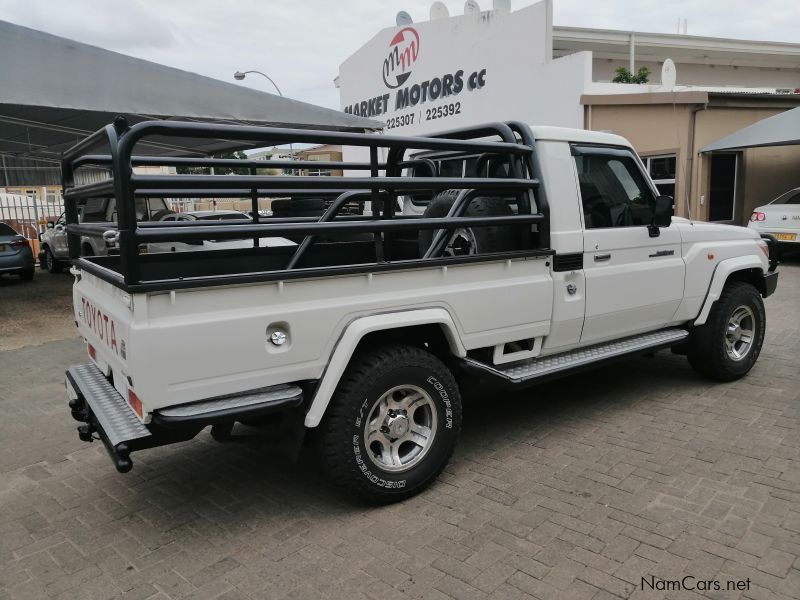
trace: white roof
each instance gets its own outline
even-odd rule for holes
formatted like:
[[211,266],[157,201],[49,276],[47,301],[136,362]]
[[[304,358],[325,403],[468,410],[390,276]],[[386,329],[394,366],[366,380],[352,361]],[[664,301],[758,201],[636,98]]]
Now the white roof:
[[634,37],[636,60],[659,62],[670,56],[676,63],[716,64],[738,66],[797,69],[800,64],[800,44],[783,42],[747,40],[676,34],[558,26],[553,26],[553,56],[558,57],[586,50],[592,51],[595,58],[602,58],[628,60],[630,39]]
[[614,134],[604,132],[553,126],[530,126],[536,140],[546,140],[588,143],[624,146],[631,147],[630,142],[621,136]]

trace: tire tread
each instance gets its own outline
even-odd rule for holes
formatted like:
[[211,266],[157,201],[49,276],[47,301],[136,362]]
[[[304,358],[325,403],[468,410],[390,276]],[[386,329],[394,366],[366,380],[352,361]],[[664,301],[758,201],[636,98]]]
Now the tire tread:
[[[353,411],[358,409],[369,385],[379,374],[390,371],[399,365],[420,367],[434,372],[443,384],[454,390],[459,390],[456,382],[449,370],[437,357],[416,346],[398,344],[389,346],[368,347],[355,355],[340,381],[329,405],[322,423],[322,433],[319,438],[321,460],[330,478],[339,486],[355,492],[364,499],[373,503],[385,503],[398,501],[414,495],[422,490],[438,476],[447,464],[453,451],[452,446],[437,469],[422,482],[410,489],[398,489],[379,491],[366,479],[350,456],[352,449],[338,433],[347,430],[349,420],[353,418]],[[453,420],[453,432],[456,438],[460,431],[461,421],[460,398],[455,396],[452,400]]]

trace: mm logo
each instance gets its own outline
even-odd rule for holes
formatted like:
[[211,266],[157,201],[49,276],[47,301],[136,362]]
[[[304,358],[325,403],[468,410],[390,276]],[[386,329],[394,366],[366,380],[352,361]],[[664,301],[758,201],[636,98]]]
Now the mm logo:
[[402,29],[392,38],[388,55],[383,64],[382,72],[383,80],[386,86],[393,89],[399,87],[410,77],[412,68],[417,59],[419,52],[419,35],[414,28],[407,27]]

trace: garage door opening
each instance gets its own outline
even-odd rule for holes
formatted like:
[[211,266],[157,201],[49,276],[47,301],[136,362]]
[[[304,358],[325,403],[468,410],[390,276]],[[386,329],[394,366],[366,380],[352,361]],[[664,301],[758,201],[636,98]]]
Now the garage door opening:
[[738,153],[714,153],[711,157],[709,203],[709,221],[720,222],[733,222],[735,213],[738,164]]

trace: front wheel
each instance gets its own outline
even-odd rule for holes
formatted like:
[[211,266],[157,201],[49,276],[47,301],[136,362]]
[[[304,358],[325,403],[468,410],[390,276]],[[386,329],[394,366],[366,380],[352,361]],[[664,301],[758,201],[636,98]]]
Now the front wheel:
[[367,349],[354,358],[339,384],[321,426],[320,447],[322,460],[333,480],[368,501],[379,503],[389,503],[407,498],[423,490],[434,480],[446,465],[452,453],[461,426],[461,405],[458,387],[450,371],[437,357],[415,346],[397,345]]
[[763,301],[757,289],[747,282],[734,281],[727,284],[712,308],[706,323],[693,329],[689,342],[687,356],[692,367],[701,374],[718,381],[733,381],[746,375],[754,365],[760,353],[765,333],[766,321]]
[[55,274],[61,272],[63,267],[62,263],[56,259],[52,251],[49,247],[45,247],[45,268],[51,273]]

